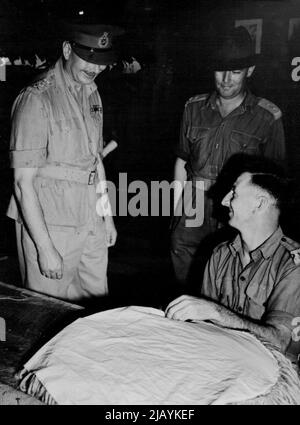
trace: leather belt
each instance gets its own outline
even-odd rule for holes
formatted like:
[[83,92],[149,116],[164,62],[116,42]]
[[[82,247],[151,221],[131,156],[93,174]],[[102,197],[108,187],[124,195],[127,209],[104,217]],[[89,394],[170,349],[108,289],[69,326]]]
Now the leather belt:
[[56,166],[48,166],[40,168],[37,175],[41,177],[46,177],[54,179],[63,180],[67,180],[83,184],[89,185],[93,185],[95,181],[96,169],[87,171],[81,170],[77,168],[70,167]]
[[203,182],[204,184],[204,191],[208,191],[213,184],[215,184],[216,180],[204,178],[200,176],[193,176],[191,177],[193,184],[198,181]]

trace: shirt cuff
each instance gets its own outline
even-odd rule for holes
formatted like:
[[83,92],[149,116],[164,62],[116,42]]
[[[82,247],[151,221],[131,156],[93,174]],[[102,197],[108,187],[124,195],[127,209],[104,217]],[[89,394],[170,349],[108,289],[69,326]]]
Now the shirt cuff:
[[46,147],[41,149],[31,150],[20,150],[10,151],[10,160],[11,168],[35,168],[40,167],[44,165],[46,160]]
[[189,154],[182,150],[183,149],[177,148],[179,149],[175,149],[175,153],[176,157],[178,157],[184,160],[185,161],[187,161],[189,158]]

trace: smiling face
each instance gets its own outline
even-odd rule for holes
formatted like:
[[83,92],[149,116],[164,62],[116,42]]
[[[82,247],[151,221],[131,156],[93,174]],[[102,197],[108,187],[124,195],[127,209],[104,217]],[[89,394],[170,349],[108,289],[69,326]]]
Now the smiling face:
[[66,61],[65,64],[65,69],[73,80],[79,84],[84,85],[92,83],[98,75],[106,69],[106,65],[99,65],[88,62],[82,59],[76,55],[71,46],[69,42],[64,42],[63,47],[63,55]]
[[246,68],[241,70],[219,71],[214,71],[215,83],[216,89],[220,97],[227,99],[233,99],[244,93],[247,78],[253,73],[254,67],[250,68]]
[[258,203],[258,188],[251,183],[251,174],[247,172],[242,174],[241,174],[234,184],[230,192],[224,197],[222,201],[222,205],[229,208],[229,224],[233,227],[239,230],[243,230],[246,227],[253,226],[254,222],[254,214],[257,209]]

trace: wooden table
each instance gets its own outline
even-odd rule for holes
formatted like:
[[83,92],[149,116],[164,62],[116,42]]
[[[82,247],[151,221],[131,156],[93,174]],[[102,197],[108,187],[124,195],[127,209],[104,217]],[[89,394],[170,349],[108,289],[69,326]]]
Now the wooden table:
[[[47,341],[64,327],[79,317],[83,315],[84,311],[83,307],[60,300],[28,290],[10,285],[0,282],[0,388],[8,386],[12,391],[17,388],[18,383],[17,374],[24,363]],[[6,328],[5,336],[3,325],[5,322]],[[0,405],[1,403],[1,393],[0,395]]]

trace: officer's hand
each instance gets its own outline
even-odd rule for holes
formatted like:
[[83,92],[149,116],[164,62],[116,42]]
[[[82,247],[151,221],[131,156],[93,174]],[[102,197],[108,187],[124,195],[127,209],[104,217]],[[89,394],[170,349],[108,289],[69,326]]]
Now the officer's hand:
[[63,259],[59,253],[54,246],[51,246],[38,251],[38,263],[40,268],[41,274],[47,278],[52,279],[61,279],[63,276]]
[[166,317],[176,320],[185,321],[189,320],[192,321],[213,320],[217,320],[219,315],[215,303],[204,299],[186,295],[184,295],[177,298],[170,303],[166,308],[165,313]]
[[110,216],[106,216],[105,219],[106,234],[107,244],[108,247],[115,245],[115,244],[117,237],[117,232],[114,223],[113,218]]

